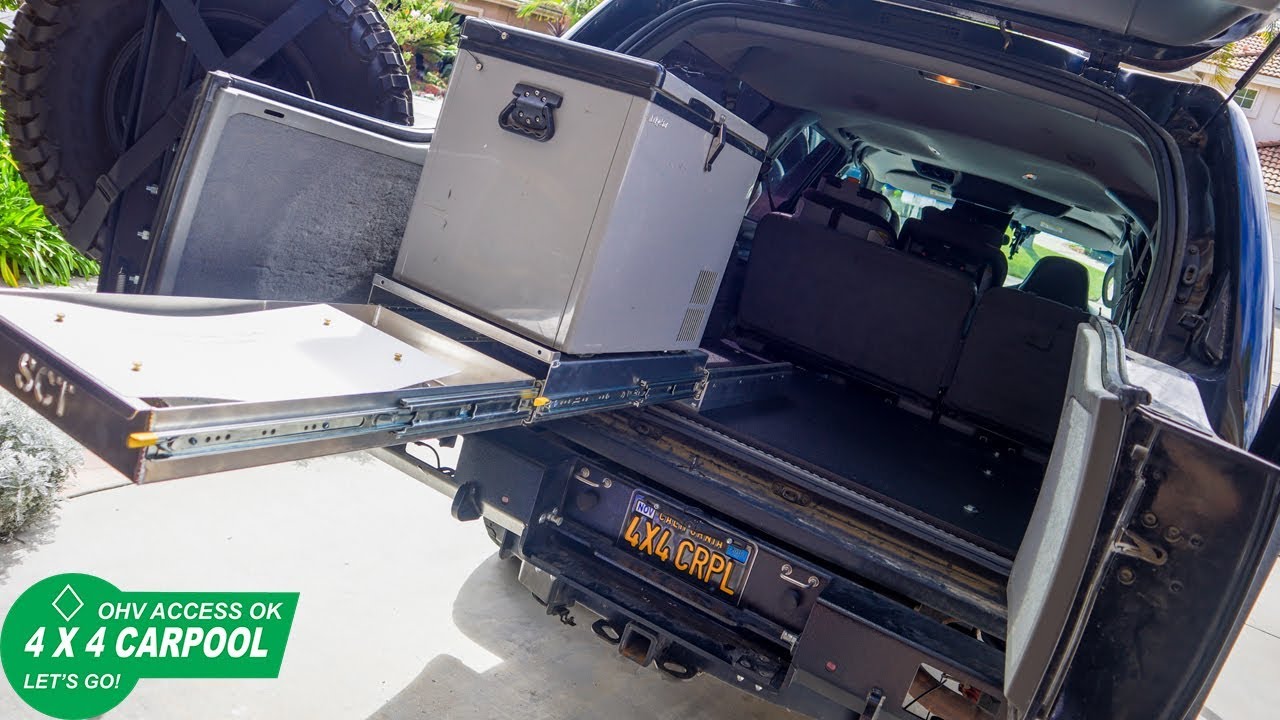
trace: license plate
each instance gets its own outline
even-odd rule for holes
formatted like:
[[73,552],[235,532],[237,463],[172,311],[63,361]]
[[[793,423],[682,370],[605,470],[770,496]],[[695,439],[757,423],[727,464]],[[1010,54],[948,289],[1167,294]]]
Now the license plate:
[[619,540],[620,545],[708,592],[736,603],[747,578],[756,550],[754,543],[670,506],[664,501],[636,491],[632,497]]

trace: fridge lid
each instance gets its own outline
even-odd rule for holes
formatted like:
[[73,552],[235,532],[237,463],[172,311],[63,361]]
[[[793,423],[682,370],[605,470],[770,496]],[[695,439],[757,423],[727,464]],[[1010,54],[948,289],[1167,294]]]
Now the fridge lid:
[[474,61],[478,66],[483,67],[483,56],[495,57],[632,95],[650,98],[663,86],[667,73],[661,64],[579,43],[491,22],[480,18],[468,18],[464,24],[459,46],[459,61]]
[[[649,100],[662,109],[714,135],[724,134],[723,142],[761,161],[765,159],[766,135],[688,84],[667,72],[659,63],[476,18],[467,18],[458,51],[482,68],[484,56],[496,57],[523,65]],[[561,98],[556,98],[554,108],[560,107]]]

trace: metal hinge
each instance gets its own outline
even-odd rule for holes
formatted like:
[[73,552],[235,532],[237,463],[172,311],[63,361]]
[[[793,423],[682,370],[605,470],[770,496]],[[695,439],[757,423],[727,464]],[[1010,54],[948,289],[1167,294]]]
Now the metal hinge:
[[1101,51],[1095,51],[1090,53],[1086,61],[1086,65],[1082,74],[1084,78],[1110,89],[1115,89],[1115,82],[1119,72],[1119,56]]
[[1140,560],[1156,566],[1163,566],[1167,561],[1168,555],[1165,549],[1146,540],[1129,529],[1124,529],[1120,537],[1113,545],[1113,552]]

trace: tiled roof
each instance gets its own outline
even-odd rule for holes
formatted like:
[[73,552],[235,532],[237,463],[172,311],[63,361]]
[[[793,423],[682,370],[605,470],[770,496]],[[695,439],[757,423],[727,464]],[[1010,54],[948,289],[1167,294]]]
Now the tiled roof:
[[[1248,38],[1232,43],[1230,56],[1225,64],[1226,68],[1243,73],[1253,63],[1266,47],[1267,41],[1260,35],[1253,35]],[[1280,53],[1277,53],[1264,65],[1259,74],[1273,77],[1280,78]]]
[[1269,141],[1257,143],[1257,152],[1259,157],[1265,188],[1270,193],[1280,193],[1280,141]]

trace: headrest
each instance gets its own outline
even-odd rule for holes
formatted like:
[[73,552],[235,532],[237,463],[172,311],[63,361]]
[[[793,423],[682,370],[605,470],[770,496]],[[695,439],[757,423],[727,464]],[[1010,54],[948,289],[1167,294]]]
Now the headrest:
[[1084,265],[1068,258],[1056,256],[1046,256],[1037,262],[1019,286],[1020,290],[1081,310],[1088,311],[1088,299],[1089,279],[1088,270]]
[[[942,210],[933,207],[923,208],[921,215],[921,224],[926,232],[943,237],[949,242],[967,245],[980,244],[998,248],[1002,246],[1006,240],[1004,229],[989,225],[972,222],[958,214],[954,209]],[[917,226],[917,231],[922,228]]]
[[879,202],[890,211],[887,216],[878,208],[874,209],[845,202],[820,191],[811,189],[805,191],[797,201],[793,216],[807,223],[820,225],[838,232],[882,245],[893,244],[895,233],[891,222],[892,210],[882,198]]
[[845,178],[824,177],[815,189],[819,193],[840,202],[867,209],[879,215],[886,221],[891,221],[893,212],[892,206],[884,195],[864,188],[858,180]]

